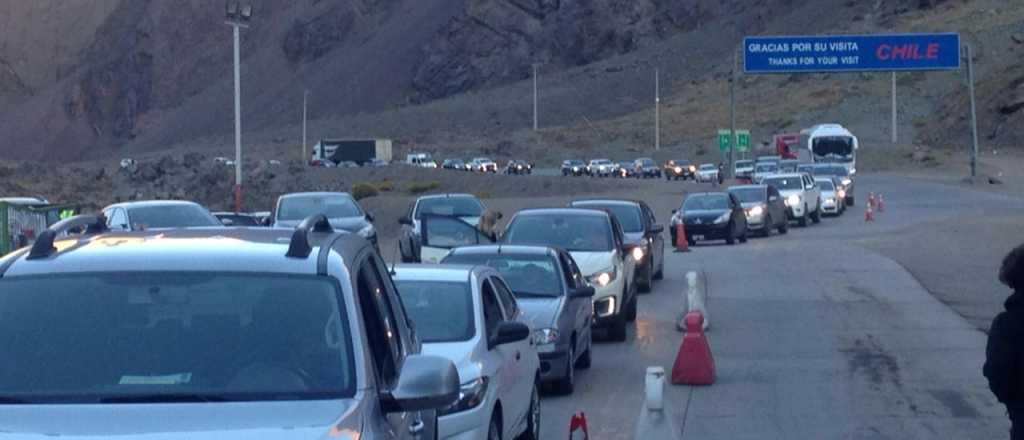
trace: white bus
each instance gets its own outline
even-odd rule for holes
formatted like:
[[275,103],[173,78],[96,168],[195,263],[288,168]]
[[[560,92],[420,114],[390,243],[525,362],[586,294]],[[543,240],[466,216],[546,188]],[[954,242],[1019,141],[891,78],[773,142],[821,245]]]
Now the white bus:
[[856,153],[859,147],[858,140],[849,130],[838,124],[820,124],[801,131],[801,145],[806,147],[806,151],[810,152],[810,160],[816,163],[834,163],[843,165],[851,175],[856,173]]

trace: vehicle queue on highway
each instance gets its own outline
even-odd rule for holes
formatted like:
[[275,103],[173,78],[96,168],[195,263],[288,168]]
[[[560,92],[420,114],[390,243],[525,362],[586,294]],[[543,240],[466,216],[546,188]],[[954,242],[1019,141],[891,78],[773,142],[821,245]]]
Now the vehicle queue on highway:
[[[779,173],[756,176],[746,184],[688,194],[668,221],[671,241],[665,244],[664,227],[644,200],[579,199],[562,208],[525,209],[513,214],[502,232],[496,226],[502,216],[471,194],[432,194],[417,198],[401,219],[400,264],[383,262],[374,218],[348,193],[311,192],[282,195],[270,214],[217,213],[189,201],[124,202],[104,208],[99,216],[76,216],[53,225],[30,246],[0,259],[0,290],[32,291],[41,302],[14,294],[0,309],[5,322],[25,322],[23,331],[4,332],[19,367],[0,376],[11,380],[3,389],[20,390],[3,401],[84,405],[126,402],[137,415],[165,411],[153,403],[195,403],[211,409],[225,402],[244,402],[260,414],[295,410],[338,414],[336,428],[369,434],[391,430],[400,438],[498,439],[539,437],[541,390],[572,394],[576,386],[575,369],[591,367],[595,338],[624,342],[642,296],[665,274],[665,250],[684,240],[690,244],[712,240],[744,243],[750,235],[786,234],[791,223],[804,226],[820,222],[823,215],[839,215],[854,201],[852,177],[829,164],[783,165],[778,158],[765,158],[752,165],[736,163],[738,172],[770,163]],[[716,182],[683,160],[671,163],[672,174],[649,159],[639,159],[631,173]],[[597,167],[583,173],[614,174],[616,163],[605,160],[566,161],[566,175],[577,174],[576,166]],[[64,319],[68,328],[41,328],[28,323]],[[491,169],[493,162],[479,157],[472,162]],[[72,300],[64,293],[71,284],[78,293]],[[342,406],[318,405],[325,400],[345,402]]]

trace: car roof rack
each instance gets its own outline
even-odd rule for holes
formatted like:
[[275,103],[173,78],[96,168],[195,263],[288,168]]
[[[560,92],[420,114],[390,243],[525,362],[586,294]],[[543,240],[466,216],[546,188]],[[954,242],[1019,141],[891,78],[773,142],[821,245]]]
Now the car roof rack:
[[297,227],[292,236],[286,257],[306,259],[312,251],[312,247],[309,241],[309,235],[311,232],[328,233],[333,233],[334,230],[325,214],[314,214],[304,219]]
[[30,251],[26,259],[31,260],[44,259],[53,255],[57,250],[53,244],[58,235],[80,227],[86,227],[85,234],[91,234],[107,232],[106,219],[104,215],[78,215],[58,222],[54,224],[40,234],[32,246]]

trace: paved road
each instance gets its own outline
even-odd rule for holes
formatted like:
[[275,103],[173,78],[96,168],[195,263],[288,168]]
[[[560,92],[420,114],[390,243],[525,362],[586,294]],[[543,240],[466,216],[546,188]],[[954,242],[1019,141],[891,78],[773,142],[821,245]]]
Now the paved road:
[[[670,386],[665,397],[686,439],[863,439],[1002,438],[1009,428],[1002,407],[992,398],[980,373],[984,353],[985,335],[926,291],[901,265],[864,247],[862,242],[882,234],[898,234],[917,224],[950,217],[966,209],[1013,210],[1021,201],[893,177],[863,176],[858,191],[885,189],[889,210],[875,224],[864,225],[862,206],[838,219],[830,219],[808,229],[793,228],[787,236],[751,240],[747,245],[710,245],[667,257],[666,279],[651,293],[641,297],[638,321],[627,343],[600,343],[595,348],[593,367],[580,373],[575,395],[544,397],[542,438],[567,438],[568,417],[575,411],[586,411],[593,439],[630,439],[641,404],[644,371],[649,364],[670,368],[681,340],[673,322],[685,303],[681,290],[687,270],[703,273],[709,292],[708,305],[712,328],[708,335],[717,361],[718,382],[708,387]],[[657,194],[651,202],[662,215],[679,202],[668,194]]]

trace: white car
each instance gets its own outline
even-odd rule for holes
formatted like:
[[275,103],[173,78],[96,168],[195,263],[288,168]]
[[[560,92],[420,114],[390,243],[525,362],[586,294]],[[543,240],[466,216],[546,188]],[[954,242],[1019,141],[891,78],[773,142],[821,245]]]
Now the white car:
[[719,173],[717,165],[711,164],[702,164],[697,171],[697,180],[701,182],[710,182],[717,181]]
[[[406,263],[420,262],[429,263],[437,263],[449,250],[445,247],[424,247],[421,233],[424,215],[428,215],[453,217],[474,228],[478,225],[481,217],[486,208],[482,202],[475,196],[471,194],[453,193],[449,194],[436,194],[419,197],[410,207],[407,214],[398,220],[402,228],[399,245],[402,261]],[[441,224],[440,228],[446,228],[447,224]]]
[[636,319],[637,303],[637,287],[635,283],[636,260],[630,255],[634,245],[626,245],[622,228],[614,216],[603,210],[566,208],[568,209],[529,209],[518,212],[511,220],[502,238],[503,243],[511,244],[555,246],[568,251],[587,280],[595,289],[593,300],[595,320],[594,327],[607,329],[612,340],[625,341],[627,325]]
[[102,211],[106,219],[107,226],[110,230],[119,231],[135,231],[157,229],[208,227],[220,227],[224,225],[206,208],[191,201],[161,200],[145,201],[125,202],[106,206]]
[[473,158],[469,165],[470,170],[476,172],[491,172],[496,173],[498,169],[497,163],[490,159],[481,157],[481,158]]
[[616,165],[611,161],[607,159],[595,159],[590,161],[586,168],[589,175],[592,176],[604,177],[611,176],[616,167]]
[[422,344],[422,353],[447,358],[456,364],[461,385],[458,401],[438,411],[438,439],[479,440],[525,438],[539,440],[540,418],[540,401],[539,396],[540,364],[536,348],[531,342],[531,330],[510,289],[495,269],[485,266],[433,265],[403,265],[395,268],[394,279],[405,310]]
[[845,190],[839,185],[837,185],[833,177],[815,177],[814,179],[821,192],[822,204],[821,210],[823,214],[838,216],[844,213],[846,205],[846,197]]
[[772,175],[763,179],[762,184],[774,186],[780,193],[787,207],[787,215],[790,220],[796,220],[800,226],[807,226],[809,219],[818,224],[821,218],[821,204],[822,198],[820,189],[811,176],[806,173],[787,173]]

